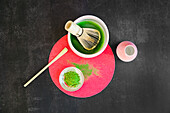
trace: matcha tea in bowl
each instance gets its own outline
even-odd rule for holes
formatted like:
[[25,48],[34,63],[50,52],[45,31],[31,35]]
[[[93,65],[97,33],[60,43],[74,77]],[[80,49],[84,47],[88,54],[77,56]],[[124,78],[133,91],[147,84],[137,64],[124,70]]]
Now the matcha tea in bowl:
[[[92,58],[97,56],[101,54],[106,48],[108,44],[109,40],[109,32],[107,27],[103,21],[99,18],[95,16],[91,15],[87,15],[80,17],[73,22],[75,26],[82,28],[85,33],[85,29],[89,35],[87,35],[84,33],[86,35],[84,35],[86,39],[83,43],[85,44],[82,44],[81,39],[77,36],[82,34],[82,30],[80,30],[76,29],[76,27],[72,30],[71,34],[70,32],[68,32],[68,43],[72,51],[79,56],[85,58]],[[66,26],[65,25],[65,29],[68,31],[70,30],[66,29]],[[68,21],[66,24],[68,23],[71,24]],[[77,32],[78,35],[75,34]],[[90,31],[87,31],[88,30]]]
[[59,82],[63,89],[67,90],[68,91],[75,91],[79,90],[82,86],[84,82],[84,76],[83,74],[78,68],[74,67],[67,67],[69,68],[65,68],[60,74],[59,78]]

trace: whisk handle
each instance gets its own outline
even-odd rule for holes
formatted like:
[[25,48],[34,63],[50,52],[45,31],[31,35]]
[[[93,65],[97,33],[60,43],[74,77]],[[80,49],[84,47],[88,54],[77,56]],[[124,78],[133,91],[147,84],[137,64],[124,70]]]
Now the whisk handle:
[[82,28],[75,23],[71,21],[68,21],[65,25],[65,30],[66,30],[72,34],[78,37],[81,36],[82,32],[83,32]]

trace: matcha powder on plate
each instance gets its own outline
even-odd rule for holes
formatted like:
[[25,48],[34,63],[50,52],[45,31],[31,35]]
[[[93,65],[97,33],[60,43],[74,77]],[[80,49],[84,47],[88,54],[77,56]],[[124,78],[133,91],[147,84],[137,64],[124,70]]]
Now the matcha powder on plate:
[[64,75],[64,80],[67,85],[71,87],[75,87],[80,84],[80,77],[79,76],[76,72],[72,71],[68,71],[70,72],[66,72]]

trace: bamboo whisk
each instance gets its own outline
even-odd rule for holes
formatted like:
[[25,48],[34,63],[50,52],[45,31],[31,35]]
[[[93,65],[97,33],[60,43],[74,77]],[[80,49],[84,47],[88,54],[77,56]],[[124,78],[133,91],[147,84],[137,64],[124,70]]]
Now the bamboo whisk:
[[90,28],[82,28],[73,22],[72,21],[68,21],[65,25],[65,29],[72,34],[77,37],[77,38],[83,47],[88,50],[91,50],[95,48],[99,42],[101,37],[100,34],[100,32],[98,30]]

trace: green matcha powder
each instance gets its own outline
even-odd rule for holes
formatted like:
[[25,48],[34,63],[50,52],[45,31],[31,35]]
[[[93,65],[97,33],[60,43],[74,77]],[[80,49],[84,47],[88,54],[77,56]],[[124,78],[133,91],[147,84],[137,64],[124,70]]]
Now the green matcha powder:
[[70,71],[64,74],[64,80],[67,85],[71,87],[78,87],[76,86],[80,84],[80,79],[79,75],[75,72],[74,71]]

